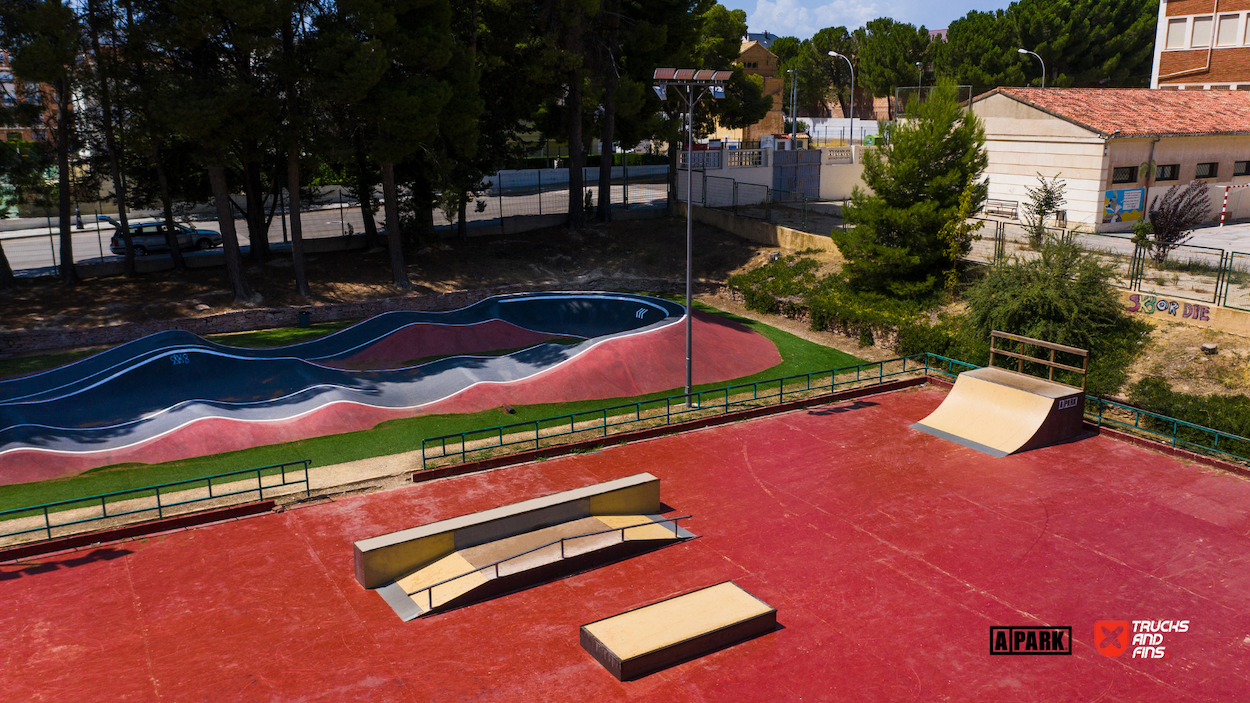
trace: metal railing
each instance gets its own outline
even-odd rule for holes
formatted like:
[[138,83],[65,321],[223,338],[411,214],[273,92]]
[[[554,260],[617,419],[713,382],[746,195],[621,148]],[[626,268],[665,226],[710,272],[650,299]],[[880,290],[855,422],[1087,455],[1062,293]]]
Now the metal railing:
[[[308,476],[311,459],[297,461],[126,490],[0,511],[0,524],[12,521],[32,523],[15,530],[0,532],[0,539],[43,531],[45,539],[53,539],[53,530],[154,511],[159,519],[172,509],[197,503],[254,493],[263,501],[265,491],[285,487],[303,485],[306,498],[311,495]],[[237,484],[255,476],[255,486],[241,487]],[[100,511],[86,516],[74,514],[78,510]],[[54,521],[53,516],[70,513],[64,521]],[[131,503],[135,501],[153,497],[155,502]],[[214,486],[221,487],[214,493]],[[115,505],[110,513],[109,505]]]
[[560,439],[579,435],[588,438],[650,427],[664,426],[752,407],[763,407],[801,397],[829,394],[836,388],[858,384],[879,385],[894,377],[927,371],[933,359],[947,366],[964,363],[935,355],[920,354],[911,356],[725,387],[607,407],[600,409],[422,439],[422,470],[473,460],[484,454],[515,447],[517,451],[536,450],[569,442]]
[[[882,361],[755,382],[603,408],[596,410],[422,439],[422,470],[476,460],[484,455],[534,450],[600,437],[725,414],[738,409],[782,404],[788,400],[832,395],[838,387],[880,385],[893,378],[914,373],[953,379],[960,373],[982,366],[927,352]],[[1097,403],[1096,410],[1086,409],[1086,418],[1098,425],[1110,424],[1166,438],[1170,444],[1213,453],[1250,463],[1250,439],[1097,397],[1087,397],[1087,403]],[[1105,407],[1133,413],[1133,423],[1106,416]]]
[[731,168],[764,166],[764,151],[760,149],[736,149],[727,151],[726,165]]
[[664,518],[646,523],[625,526],[576,535],[563,537],[522,552],[443,580],[437,583],[409,592],[405,590],[406,595],[411,598],[424,591],[427,595],[426,613],[433,609],[432,601],[433,589],[476,573],[493,568],[495,580],[500,578],[499,565],[558,544],[560,548],[560,560],[566,559],[565,542],[616,532],[621,532],[621,543],[625,542],[625,531],[666,523],[672,523],[674,540],[680,538],[677,521],[691,518],[691,514],[668,518]]
[[[1172,446],[1211,453],[1241,461],[1250,461],[1250,438],[1236,435],[1128,405],[1096,397],[1086,397],[1086,418],[1098,426],[1108,426],[1136,431],[1162,439]],[[1132,417],[1132,421],[1116,418],[1116,414]]]

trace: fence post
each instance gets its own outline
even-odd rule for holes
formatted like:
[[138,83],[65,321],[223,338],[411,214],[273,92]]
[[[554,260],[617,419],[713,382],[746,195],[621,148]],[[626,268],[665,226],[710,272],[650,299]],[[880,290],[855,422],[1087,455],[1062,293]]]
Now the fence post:
[[701,172],[702,174],[702,179],[701,206],[706,208],[707,204],[707,176],[706,169]]
[[738,184],[735,179],[733,182],[733,213],[737,216],[738,208]]
[[623,209],[629,209],[628,170],[627,164],[623,166]]
[[[537,187],[538,207],[538,214],[542,216],[542,184],[541,177],[542,169],[537,169],[537,176],[538,183]],[[502,191],[502,176],[500,179],[500,191]],[[501,219],[502,217],[502,209],[501,211]]]

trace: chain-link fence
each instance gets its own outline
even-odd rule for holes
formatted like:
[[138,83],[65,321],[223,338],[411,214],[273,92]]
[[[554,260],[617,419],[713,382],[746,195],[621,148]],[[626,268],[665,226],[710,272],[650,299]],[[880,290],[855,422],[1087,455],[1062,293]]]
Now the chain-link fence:
[[1220,248],[1185,244],[1164,247],[1151,243],[1140,244],[1125,234],[1096,233],[1047,227],[1035,228],[1000,220],[973,218],[983,223],[981,239],[973,242],[967,260],[993,265],[1015,260],[1027,260],[1039,256],[1044,242],[1048,240],[1062,240],[1074,243],[1112,271],[1114,286],[1153,295],[1157,298],[1180,299],[1250,310],[1250,253],[1232,252]]
[[[732,211],[735,215],[752,218],[814,234],[829,235],[832,230],[843,225],[834,207],[815,207],[819,205],[833,206],[801,192],[775,189],[763,184],[743,182],[727,177],[713,176],[695,171],[692,185],[692,202],[699,206]],[[683,202],[687,200],[686,172],[678,172],[678,199]]]

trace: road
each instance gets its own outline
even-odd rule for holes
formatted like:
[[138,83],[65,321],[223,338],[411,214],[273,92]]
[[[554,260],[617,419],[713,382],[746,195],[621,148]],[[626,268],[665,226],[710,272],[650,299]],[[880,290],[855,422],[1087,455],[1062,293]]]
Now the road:
[[[479,200],[482,208],[479,212],[477,203],[471,203],[466,216],[470,226],[479,231],[504,217],[558,214],[568,211],[568,189],[550,188],[537,193],[488,195]],[[20,275],[48,275],[60,262],[59,231],[44,226],[0,233],[0,242],[13,270]],[[304,238],[329,238],[364,232],[360,207],[346,204],[303,213],[301,220]],[[108,249],[114,228],[106,222],[90,222],[83,230],[73,229],[74,262],[81,263],[121,260]],[[627,193],[621,184],[613,187],[613,207],[625,207],[627,196],[629,207],[660,207],[666,203],[666,185],[662,183],[631,183]],[[275,216],[268,233],[268,241],[273,244],[289,241],[289,223],[286,216]],[[240,246],[249,244],[247,223],[237,218],[234,223]],[[214,219],[186,223],[195,228],[219,231],[219,225]],[[440,210],[434,210],[435,228],[450,228],[451,223]],[[375,217],[381,230],[381,206]],[[151,222],[153,218],[141,218],[133,222]],[[597,201],[597,187],[589,187],[593,194]]]

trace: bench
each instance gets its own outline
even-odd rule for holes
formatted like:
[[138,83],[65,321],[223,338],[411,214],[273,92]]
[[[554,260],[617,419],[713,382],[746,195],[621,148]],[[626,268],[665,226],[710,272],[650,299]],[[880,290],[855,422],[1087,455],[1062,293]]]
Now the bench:
[[1018,201],[988,199],[983,209],[983,213],[987,215],[993,215],[1005,217],[1012,219],[1017,219],[1018,215]]

